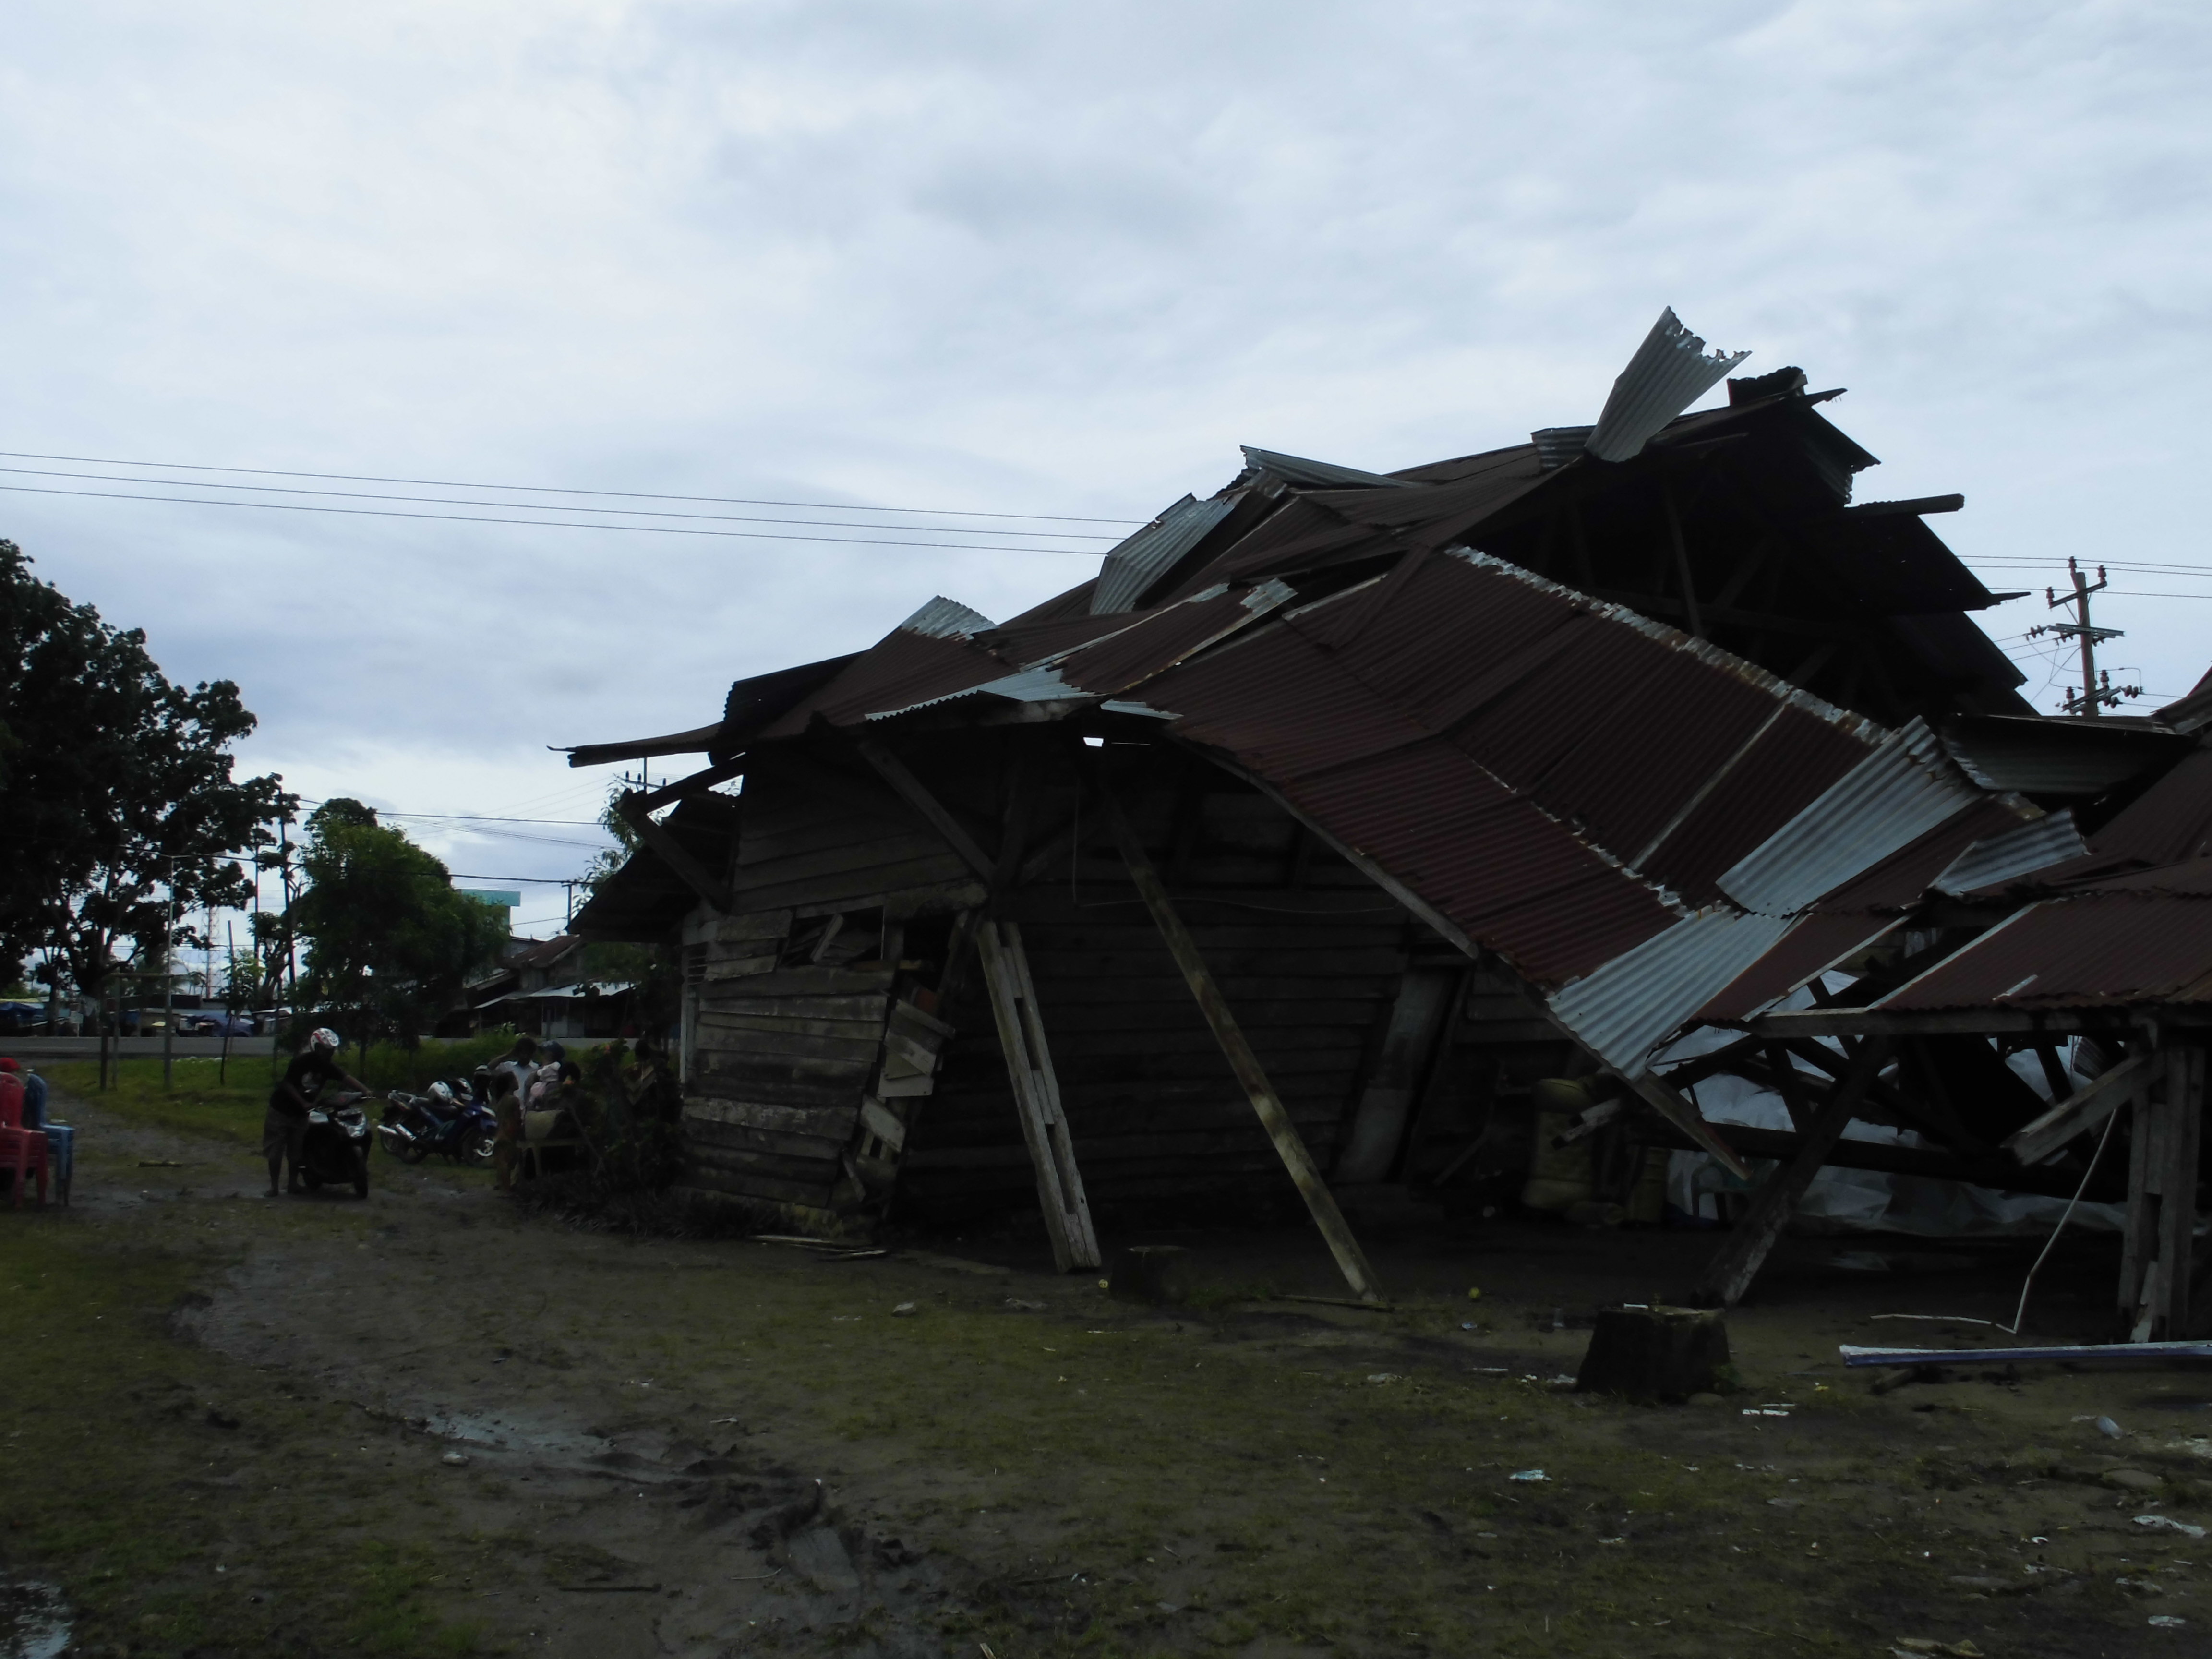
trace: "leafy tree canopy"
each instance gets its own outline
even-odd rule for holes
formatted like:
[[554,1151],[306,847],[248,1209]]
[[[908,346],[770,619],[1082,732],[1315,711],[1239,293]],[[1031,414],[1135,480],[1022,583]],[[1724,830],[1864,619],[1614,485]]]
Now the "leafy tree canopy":
[[143,630],[118,630],[31,573],[31,562],[15,544],[0,539],[0,957],[54,949],[76,987],[98,994],[117,965],[117,949],[158,962],[172,945],[201,943],[189,922],[191,912],[246,903],[252,886],[235,860],[272,839],[266,826],[288,818],[295,804],[275,775],[234,780],[230,747],[256,726],[232,681],[204,682],[188,690],[167,680],[148,652]]
[[299,865],[308,887],[293,908],[294,927],[307,943],[302,995],[305,1006],[336,1010],[356,1042],[392,1036],[409,1043],[458,996],[470,972],[494,960],[506,937],[501,914],[453,890],[447,866],[399,831],[380,824],[374,811],[352,799],[335,799],[310,815]]

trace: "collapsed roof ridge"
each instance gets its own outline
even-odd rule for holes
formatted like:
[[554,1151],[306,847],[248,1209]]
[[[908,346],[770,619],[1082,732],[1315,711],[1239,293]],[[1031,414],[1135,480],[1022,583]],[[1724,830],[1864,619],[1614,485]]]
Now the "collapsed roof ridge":
[[1621,602],[1600,599],[1571,586],[1544,577],[1510,560],[1461,544],[1438,550],[1442,554],[1507,574],[1539,592],[1575,602],[1593,616],[1624,625],[1671,649],[1692,655],[1875,748],[1890,738],[1896,730],[1829,702],[1716,643],[1650,617]]

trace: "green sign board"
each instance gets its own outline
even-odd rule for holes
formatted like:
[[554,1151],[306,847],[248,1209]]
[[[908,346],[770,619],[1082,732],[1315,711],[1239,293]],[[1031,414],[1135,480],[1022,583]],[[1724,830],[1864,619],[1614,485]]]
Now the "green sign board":
[[489,905],[504,907],[511,909],[520,907],[521,896],[519,891],[506,891],[485,890],[456,889],[459,893]]

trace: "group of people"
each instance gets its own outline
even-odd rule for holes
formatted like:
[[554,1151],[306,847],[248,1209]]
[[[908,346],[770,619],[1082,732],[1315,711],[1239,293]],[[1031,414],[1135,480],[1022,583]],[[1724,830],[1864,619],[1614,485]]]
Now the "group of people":
[[[477,1068],[470,1081],[471,1096],[492,1111],[496,1122],[494,1170],[500,1191],[513,1190],[527,1111],[567,1111],[580,1127],[586,1122],[588,1101],[582,1069],[567,1055],[563,1044],[520,1036],[501,1056]],[[301,1160],[310,1108],[324,1090],[333,1086],[366,1095],[372,1091],[339,1064],[340,1037],[331,1029],[313,1030],[272,1091],[264,1127],[263,1150],[269,1172],[268,1197],[280,1194],[285,1166],[290,1169],[289,1191],[301,1190]],[[619,1045],[607,1058],[629,1109],[649,1116],[665,1115],[665,1101],[674,1093],[662,1052],[650,1039],[640,1038],[624,1067]],[[451,1104],[454,1091],[441,1082],[428,1091],[434,1101]]]

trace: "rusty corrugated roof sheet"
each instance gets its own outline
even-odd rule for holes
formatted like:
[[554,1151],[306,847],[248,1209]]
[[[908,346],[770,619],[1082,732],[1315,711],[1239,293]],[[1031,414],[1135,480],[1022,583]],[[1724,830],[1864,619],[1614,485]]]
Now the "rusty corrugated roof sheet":
[[2212,1001],[2212,900],[2199,893],[2185,896],[2120,889],[2039,902],[2019,913],[1873,1006],[1884,1011],[1916,1012],[1980,1007],[2051,1009]]

